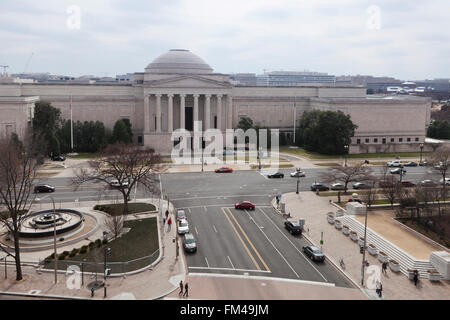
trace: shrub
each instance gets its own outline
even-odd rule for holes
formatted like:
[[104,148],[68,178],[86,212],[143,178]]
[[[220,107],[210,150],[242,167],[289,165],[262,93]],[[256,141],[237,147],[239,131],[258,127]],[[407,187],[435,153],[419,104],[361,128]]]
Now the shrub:
[[108,243],[108,240],[107,239],[103,239],[102,242],[103,246],[104,245]]
[[87,248],[89,248],[85,245],[83,246],[82,246],[79,252],[81,254],[85,254],[87,252]]
[[95,243],[91,241],[89,244],[89,248],[92,249],[95,245]]
[[79,251],[79,249],[75,248],[70,252],[69,257],[74,257]]

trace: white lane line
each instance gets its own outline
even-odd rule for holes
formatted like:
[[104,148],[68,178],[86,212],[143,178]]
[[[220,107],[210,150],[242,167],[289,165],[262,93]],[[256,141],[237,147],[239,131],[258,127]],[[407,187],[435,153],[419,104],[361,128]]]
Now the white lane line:
[[258,226],[247,210],[244,210],[248,215],[253,222],[263,234],[269,242],[278,253],[283,259],[285,262],[298,278],[300,278],[300,276],[299,275],[289,263],[287,260],[277,248],[274,244],[262,229],[258,227]]
[[297,246],[283,233],[280,229],[268,216],[260,207],[259,209],[266,217],[279,231],[291,244],[300,254],[317,272],[327,283],[328,281],[323,275],[311,262],[308,258],[306,258],[303,252],[297,248]]
[[190,208],[187,208],[190,215],[191,211]]
[[204,210],[207,211],[207,207],[205,206],[204,205]]
[[216,233],[218,233],[217,229],[216,228],[214,224],[213,227],[213,228]]
[[196,234],[198,235],[198,231],[196,226],[195,228],[194,226]]
[[207,258],[205,256],[205,260],[206,262],[207,268],[210,268]]
[[235,269],[231,268],[215,267],[197,267],[189,266],[188,269],[197,270],[206,270],[204,269],[210,270],[229,271],[251,272],[266,273],[273,273],[270,271],[264,270],[260,270],[254,269],[256,270],[250,269]]
[[229,256],[227,256],[228,259],[233,269],[235,269],[235,268]]

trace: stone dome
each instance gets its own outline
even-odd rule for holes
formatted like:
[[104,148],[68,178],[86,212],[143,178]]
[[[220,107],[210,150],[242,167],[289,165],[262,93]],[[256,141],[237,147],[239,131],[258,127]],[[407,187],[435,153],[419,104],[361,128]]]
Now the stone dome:
[[212,73],[213,69],[202,59],[193,53],[188,50],[182,49],[172,49],[167,52],[161,55],[154,60],[146,67],[145,71],[148,73],[177,74],[199,74]]

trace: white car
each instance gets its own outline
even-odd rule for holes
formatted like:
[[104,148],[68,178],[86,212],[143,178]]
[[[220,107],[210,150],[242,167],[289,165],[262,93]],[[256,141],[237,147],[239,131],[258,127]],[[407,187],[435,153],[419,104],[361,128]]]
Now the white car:
[[[115,187],[117,188],[121,186],[120,182],[116,179],[115,179],[111,181],[110,184],[111,187]],[[128,188],[129,183],[127,181],[123,181],[125,182],[122,182],[122,187]]]
[[343,190],[345,189],[345,185],[343,183],[337,182],[339,183],[333,183],[330,187],[331,190]]
[[189,228],[188,221],[185,219],[183,219],[179,221],[178,232],[178,234],[182,234],[189,233]]
[[387,162],[388,167],[400,167],[401,165],[401,161],[399,160],[395,160],[393,161]]
[[[445,183],[446,185],[450,185],[450,178],[445,178]],[[443,183],[443,179],[441,179],[439,181],[441,185]]]
[[296,171],[289,174],[291,175],[289,176],[294,177],[305,177],[305,172],[303,171]]

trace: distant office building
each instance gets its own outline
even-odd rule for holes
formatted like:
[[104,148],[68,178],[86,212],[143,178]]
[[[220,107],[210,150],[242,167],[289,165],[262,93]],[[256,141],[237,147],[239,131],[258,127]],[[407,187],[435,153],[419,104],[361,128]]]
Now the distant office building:
[[133,82],[134,78],[134,74],[132,73],[127,73],[123,75],[116,75],[116,81],[121,82]]
[[257,78],[256,74],[252,73],[240,73],[236,74],[231,74],[230,77],[230,81],[233,85],[242,86],[257,86]]
[[330,75],[326,73],[312,72],[300,72],[278,71],[271,72],[267,72],[262,75],[257,75],[257,86],[299,86],[311,84],[318,84],[323,83],[329,85],[334,85],[336,82],[336,78],[334,75]]

